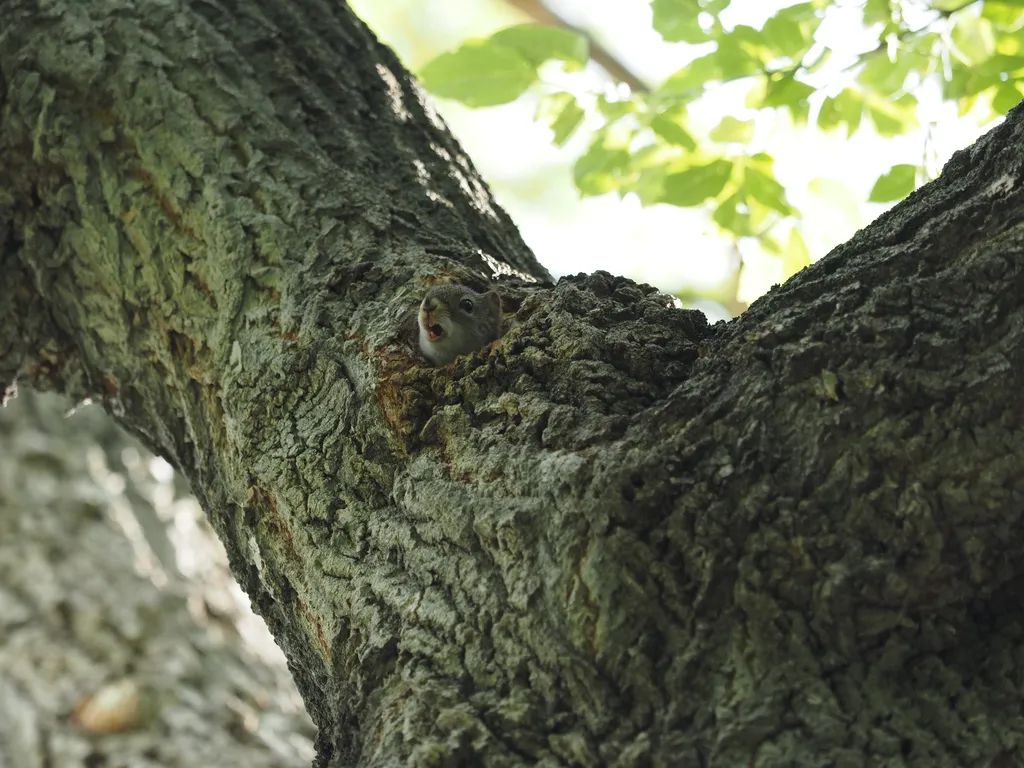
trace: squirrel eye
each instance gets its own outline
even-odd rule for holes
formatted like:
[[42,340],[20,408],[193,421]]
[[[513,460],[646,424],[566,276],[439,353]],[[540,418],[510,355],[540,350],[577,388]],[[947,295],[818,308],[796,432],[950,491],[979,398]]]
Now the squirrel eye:
[[463,299],[459,305],[462,310],[468,313],[473,313],[474,305],[472,301],[468,299]]

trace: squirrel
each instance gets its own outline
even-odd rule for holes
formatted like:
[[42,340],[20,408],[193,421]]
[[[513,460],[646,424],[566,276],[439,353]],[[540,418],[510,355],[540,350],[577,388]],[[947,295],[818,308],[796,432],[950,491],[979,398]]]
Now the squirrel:
[[451,283],[436,286],[430,289],[421,302],[418,314],[419,348],[423,355],[435,366],[447,365],[458,356],[468,354],[500,337],[502,320],[501,301],[499,295],[493,290],[480,294],[463,285]]

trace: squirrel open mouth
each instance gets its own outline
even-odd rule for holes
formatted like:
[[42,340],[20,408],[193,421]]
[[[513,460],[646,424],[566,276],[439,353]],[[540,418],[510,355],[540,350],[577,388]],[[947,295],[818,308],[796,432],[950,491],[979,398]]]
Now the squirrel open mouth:
[[442,326],[438,324],[434,324],[427,328],[428,334],[430,341],[435,341],[439,339],[443,334],[443,330]]

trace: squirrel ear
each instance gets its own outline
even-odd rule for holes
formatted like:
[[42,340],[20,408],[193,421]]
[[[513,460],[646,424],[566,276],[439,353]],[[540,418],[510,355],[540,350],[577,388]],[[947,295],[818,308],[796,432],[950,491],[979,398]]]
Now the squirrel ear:
[[489,290],[484,294],[484,298],[494,307],[497,313],[501,313],[501,300],[499,294],[493,290]]

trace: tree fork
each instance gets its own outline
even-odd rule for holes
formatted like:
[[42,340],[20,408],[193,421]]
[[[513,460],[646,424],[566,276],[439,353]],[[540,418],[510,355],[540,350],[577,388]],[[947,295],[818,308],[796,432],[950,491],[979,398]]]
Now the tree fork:
[[[342,3],[312,1],[0,0],[0,379],[97,399],[124,425],[184,471],[230,553],[232,569],[284,649],[319,733],[320,765],[979,765],[1021,753],[1024,623],[1017,593],[1022,582],[1024,295],[1023,109],[949,163],[942,176],[728,324],[713,326],[647,287],[601,273],[544,285],[547,277],[410,77]],[[480,287],[496,272],[519,277],[504,284],[517,325],[492,348],[438,370],[426,368],[401,337],[400,318],[432,280],[456,280]]]

